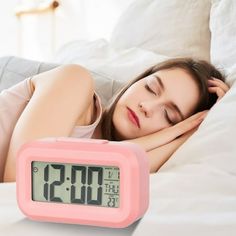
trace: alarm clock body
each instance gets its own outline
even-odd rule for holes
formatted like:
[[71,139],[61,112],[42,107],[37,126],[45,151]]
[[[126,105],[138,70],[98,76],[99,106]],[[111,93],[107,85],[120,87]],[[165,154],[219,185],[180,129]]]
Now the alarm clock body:
[[149,168],[147,156],[144,150],[135,144],[127,142],[115,142],[104,140],[67,138],[62,137],[60,138],[48,138],[31,141],[22,145],[17,155],[16,172],[17,201],[20,209],[27,217],[34,220],[76,224],[80,224],[107,227],[121,228],[126,227],[143,216],[148,207],[149,199]]

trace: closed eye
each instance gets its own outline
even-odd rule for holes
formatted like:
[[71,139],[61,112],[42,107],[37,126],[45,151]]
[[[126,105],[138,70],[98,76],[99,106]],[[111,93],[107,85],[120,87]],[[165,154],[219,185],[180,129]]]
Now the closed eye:
[[168,123],[173,126],[174,125],[176,124],[172,121],[170,119],[166,110],[164,108],[164,115]]
[[146,83],[145,87],[148,91],[156,95],[156,94]]

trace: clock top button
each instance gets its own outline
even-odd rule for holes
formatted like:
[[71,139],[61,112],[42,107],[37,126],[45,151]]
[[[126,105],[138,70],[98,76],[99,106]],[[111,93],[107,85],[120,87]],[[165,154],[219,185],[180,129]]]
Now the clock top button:
[[110,141],[103,139],[85,139],[87,138],[83,139],[78,138],[66,137],[58,137],[60,138],[56,138],[57,143],[58,142],[62,141],[63,142],[74,142],[78,143],[78,142],[82,143],[80,142],[90,143],[105,144],[106,144]]

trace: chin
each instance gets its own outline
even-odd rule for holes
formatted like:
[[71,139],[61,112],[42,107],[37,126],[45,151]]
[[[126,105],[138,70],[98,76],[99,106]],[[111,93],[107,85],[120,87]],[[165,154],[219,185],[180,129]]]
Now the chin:
[[126,140],[127,138],[127,136],[122,132],[122,128],[120,133],[119,128],[120,127],[115,126],[114,121],[112,121],[112,129],[113,129],[112,133],[115,140],[118,141]]
[[113,122],[113,129],[114,127],[113,133],[116,140],[119,141],[132,139],[137,137],[138,136],[134,136],[132,131],[130,134],[128,134],[123,132],[129,128],[125,129],[124,127],[121,127],[121,131],[119,131],[119,128],[117,129],[114,124]]
[[114,127],[113,134],[116,141],[120,141],[128,139],[128,137],[126,137],[126,135],[121,132],[118,131],[115,127],[116,126],[112,126]]

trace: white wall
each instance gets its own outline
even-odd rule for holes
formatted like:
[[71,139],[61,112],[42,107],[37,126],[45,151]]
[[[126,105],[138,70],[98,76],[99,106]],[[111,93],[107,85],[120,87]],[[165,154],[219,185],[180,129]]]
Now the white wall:
[[119,18],[122,12],[133,0],[60,0],[60,6],[56,9],[55,14],[51,13],[46,13],[39,15],[25,15],[18,21],[14,14],[14,9],[19,3],[36,2],[42,2],[42,0],[0,0],[0,26],[2,30],[1,37],[0,56],[11,54],[31,59],[42,60],[49,60],[60,47],[67,42],[80,39],[91,40],[102,38],[109,40],[112,30]]
[[0,56],[8,55],[13,54],[15,55],[17,51],[18,43],[17,37],[18,23],[14,13],[14,9],[19,0],[7,0],[9,1],[4,0],[0,0],[0,27],[1,31],[0,38]]

